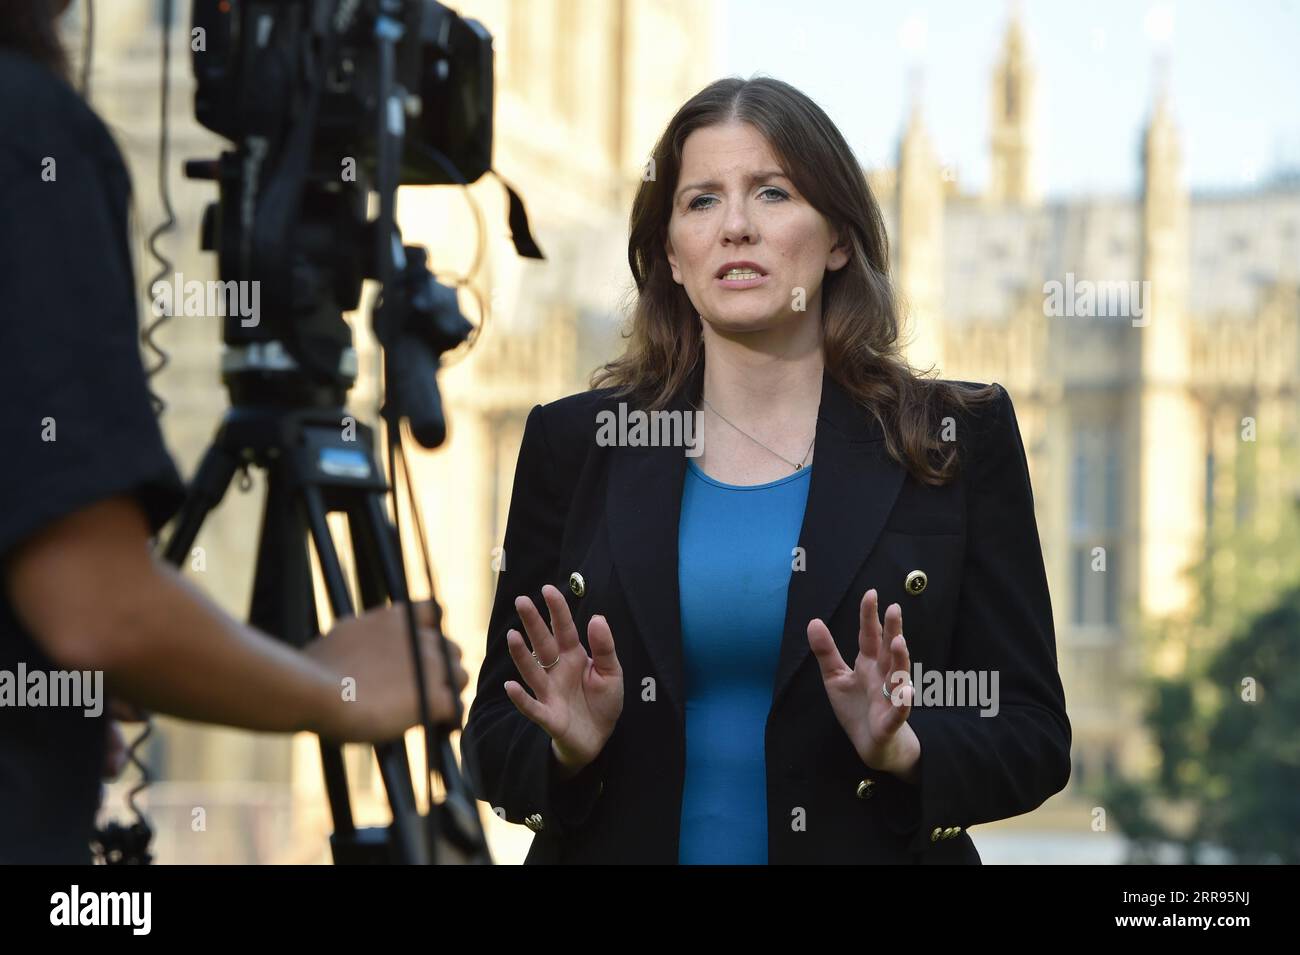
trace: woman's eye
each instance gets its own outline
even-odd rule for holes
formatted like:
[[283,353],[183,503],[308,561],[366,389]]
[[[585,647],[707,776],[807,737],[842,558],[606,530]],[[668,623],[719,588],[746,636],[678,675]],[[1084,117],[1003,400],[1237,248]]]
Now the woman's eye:
[[[695,199],[688,205],[688,209],[694,211],[708,207],[698,204],[703,200],[711,200],[716,198],[710,195],[701,195]],[[773,193],[779,201],[789,197],[779,188],[768,186],[761,190],[759,194]]]

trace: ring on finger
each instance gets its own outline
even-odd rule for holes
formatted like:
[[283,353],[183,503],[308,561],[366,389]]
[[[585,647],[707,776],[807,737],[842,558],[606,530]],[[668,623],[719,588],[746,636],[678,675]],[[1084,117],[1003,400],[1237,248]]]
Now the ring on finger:
[[[882,693],[885,698],[892,701],[892,696],[887,683],[882,683]],[[913,684],[909,681],[905,686],[912,686]]]
[[534,659],[542,669],[547,670],[556,665],[559,660],[559,656],[550,664],[542,664],[535,651],[531,653]]

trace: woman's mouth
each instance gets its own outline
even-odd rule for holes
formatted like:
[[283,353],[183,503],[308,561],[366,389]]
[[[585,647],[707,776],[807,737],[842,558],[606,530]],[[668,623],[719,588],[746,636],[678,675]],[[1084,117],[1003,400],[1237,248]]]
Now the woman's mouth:
[[723,287],[730,289],[745,289],[758,286],[767,281],[768,276],[747,268],[737,268],[728,271],[715,280]]

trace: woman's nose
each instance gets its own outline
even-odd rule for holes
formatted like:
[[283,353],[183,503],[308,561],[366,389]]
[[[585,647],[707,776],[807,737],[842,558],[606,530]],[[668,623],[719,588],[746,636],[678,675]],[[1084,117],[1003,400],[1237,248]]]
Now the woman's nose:
[[723,231],[724,237],[734,243],[752,242],[754,237],[753,225],[744,202],[732,206],[727,212],[724,218]]

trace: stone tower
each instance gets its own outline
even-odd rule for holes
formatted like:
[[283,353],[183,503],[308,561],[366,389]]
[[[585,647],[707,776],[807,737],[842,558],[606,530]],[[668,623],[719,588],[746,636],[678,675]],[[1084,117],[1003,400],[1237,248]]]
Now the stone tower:
[[1191,333],[1188,296],[1189,244],[1189,197],[1182,178],[1180,147],[1166,88],[1161,84],[1142,146],[1143,186],[1140,233],[1143,317],[1135,318],[1136,350],[1135,408],[1138,503],[1136,510],[1138,538],[1138,611],[1145,617],[1164,617],[1189,605],[1191,592],[1183,571],[1199,556],[1203,526],[1201,470],[1204,454],[1190,387]]
[[1031,168],[1032,158],[1032,123],[1034,88],[1033,74],[1028,63],[1022,24],[1018,13],[1013,12],[1004,38],[1002,52],[993,74],[991,90],[991,180],[987,198],[992,202],[1029,203],[1037,197]]
[[910,115],[899,146],[897,184],[898,231],[898,264],[897,281],[903,304],[903,338],[907,358],[912,365],[923,371],[933,364],[942,367],[941,330],[944,201],[944,182],[939,163],[922,119],[919,83],[914,83]]

